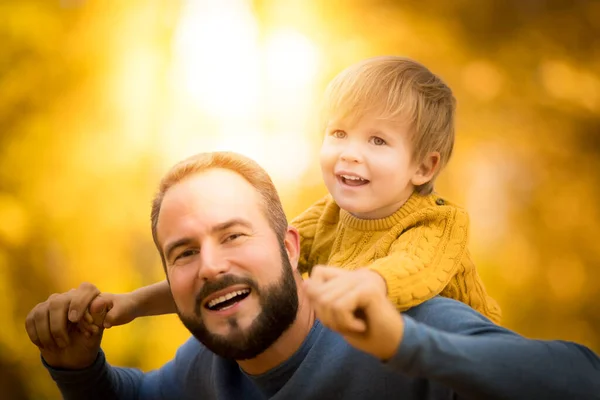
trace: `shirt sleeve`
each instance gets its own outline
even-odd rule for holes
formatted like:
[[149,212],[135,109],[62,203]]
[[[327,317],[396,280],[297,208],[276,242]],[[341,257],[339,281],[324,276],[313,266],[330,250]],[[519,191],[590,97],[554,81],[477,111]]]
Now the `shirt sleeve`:
[[42,358],[43,364],[48,370],[52,378],[56,383],[64,399],[69,400],[89,399],[94,400],[149,399],[155,400],[180,399],[183,395],[184,386],[181,380],[182,374],[176,372],[187,370],[184,366],[189,364],[198,352],[197,348],[191,339],[178,350],[175,359],[169,362],[159,369],[146,373],[134,368],[123,368],[110,366],[106,360],[104,353],[101,349],[95,361],[89,368],[81,370],[63,370],[50,367]]
[[395,357],[388,361],[389,366],[405,374],[437,381],[449,387],[463,399],[541,399],[552,400],[572,399],[585,400],[600,399],[600,358],[586,347],[572,342],[531,340],[494,324],[478,313],[462,303],[447,298],[437,297],[403,315],[405,326],[402,342]]
[[423,211],[415,215],[412,226],[400,235],[391,246],[389,254],[374,261],[368,268],[380,274],[386,281],[388,296],[400,311],[404,311],[441,293],[458,271],[468,243],[468,228],[469,222],[468,215],[464,210],[451,206],[445,206]]

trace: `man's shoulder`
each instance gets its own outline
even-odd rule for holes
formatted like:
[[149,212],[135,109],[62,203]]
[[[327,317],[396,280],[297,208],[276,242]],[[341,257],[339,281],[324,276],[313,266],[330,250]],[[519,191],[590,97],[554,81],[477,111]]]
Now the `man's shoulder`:
[[416,321],[424,324],[444,331],[458,333],[473,335],[478,334],[492,330],[504,330],[483,315],[467,305],[459,301],[441,296],[437,296],[406,311],[405,313]]
[[174,362],[178,370],[191,370],[199,363],[207,362],[213,359],[216,355],[210,351],[194,337],[192,335],[187,341],[178,348],[176,354]]

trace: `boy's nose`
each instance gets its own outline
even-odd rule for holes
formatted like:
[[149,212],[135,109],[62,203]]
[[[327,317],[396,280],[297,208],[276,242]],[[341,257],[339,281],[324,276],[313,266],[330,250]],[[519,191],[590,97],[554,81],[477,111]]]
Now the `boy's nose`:
[[361,158],[360,153],[354,146],[346,146],[348,147],[344,148],[340,155],[340,159],[343,161],[351,163],[357,163],[361,162]]

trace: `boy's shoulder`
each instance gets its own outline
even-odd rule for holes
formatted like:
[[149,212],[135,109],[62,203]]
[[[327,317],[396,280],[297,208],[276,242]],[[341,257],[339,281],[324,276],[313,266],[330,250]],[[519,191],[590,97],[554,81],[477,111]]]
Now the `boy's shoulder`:
[[415,194],[416,200],[410,210],[406,210],[407,217],[410,216],[410,220],[417,224],[424,221],[441,221],[439,220],[452,221],[461,225],[468,225],[470,217],[466,209],[461,205],[451,199],[436,192],[425,195]]
[[312,204],[305,210],[292,220],[290,224],[298,228],[307,224],[312,225],[319,222],[337,223],[337,220],[339,212],[339,207],[335,202],[330,194],[327,194]]
[[441,208],[446,210],[449,209],[454,209],[459,212],[463,213],[467,212],[464,206],[460,205],[459,203],[448,197],[436,192],[429,193],[431,194],[421,195],[415,192],[415,196],[419,199],[417,209],[434,209]]

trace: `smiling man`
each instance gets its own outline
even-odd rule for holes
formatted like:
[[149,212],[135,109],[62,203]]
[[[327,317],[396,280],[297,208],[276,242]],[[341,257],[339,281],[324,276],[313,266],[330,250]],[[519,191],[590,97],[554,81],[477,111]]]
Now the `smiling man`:
[[[573,343],[528,340],[494,324],[465,304],[446,298],[436,297],[400,315],[387,297],[384,288],[369,281],[344,291],[346,278],[363,272],[319,267],[305,283],[297,271],[299,244],[298,232],[288,225],[276,191],[266,172],[250,159],[231,153],[199,154],[175,166],[163,179],[152,208],[152,231],[180,318],[193,335],[178,351],[175,359],[156,371],[145,373],[135,369],[109,366],[101,349],[102,329],[92,336],[68,319],[70,311],[81,315],[88,305],[100,327],[108,303],[90,283],[68,292],[54,295],[30,311],[25,324],[30,340],[40,348],[42,360],[66,399],[400,399],[536,399],[599,399],[600,389],[600,359],[587,348]],[[343,328],[353,324],[359,328],[350,330]]]
[[[244,370],[254,373],[261,373],[275,366],[293,353],[301,344],[313,323],[313,316],[305,305],[299,310],[296,281],[290,259],[296,264],[298,255],[298,236],[295,230],[288,229],[285,215],[273,186],[262,194],[254,188],[269,182],[266,173],[258,174],[236,159],[217,155],[213,157],[199,157],[177,167],[164,180],[159,193],[153,204],[152,219],[153,237],[161,255],[181,321],[199,341],[221,357],[238,360]],[[199,172],[185,174],[188,169]],[[212,162],[221,167],[212,168]]]

